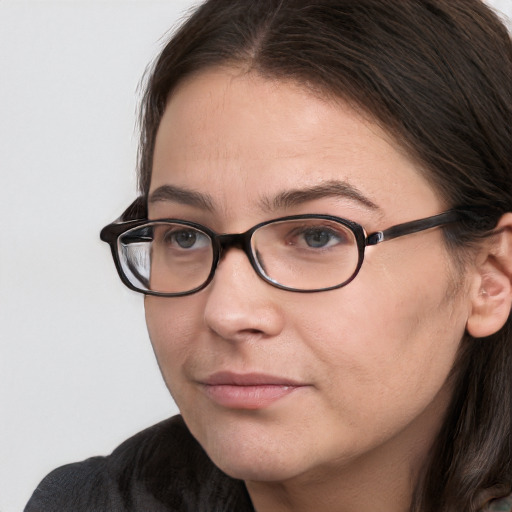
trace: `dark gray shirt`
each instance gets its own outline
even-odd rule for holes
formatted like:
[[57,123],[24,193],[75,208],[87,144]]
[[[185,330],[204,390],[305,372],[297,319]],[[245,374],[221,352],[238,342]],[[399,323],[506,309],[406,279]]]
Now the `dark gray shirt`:
[[254,512],[248,493],[243,482],[229,477],[215,466],[188,430],[180,416],[176,416],[141,432],[123,443],[108,457],[94,457],[81,462],[64,466],[50,473],[36,489],[26,507],[25,512],[192,512]]

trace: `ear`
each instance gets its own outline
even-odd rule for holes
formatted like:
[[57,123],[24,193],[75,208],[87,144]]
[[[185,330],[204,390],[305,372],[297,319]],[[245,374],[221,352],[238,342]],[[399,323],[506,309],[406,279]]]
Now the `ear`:
[[509,316],[512,305],[512,213],[506,213],[500,220],[496,227],[495,232],[481,247],[475,266],[475,274],[471,289],[471,308],[466,327],[468,333],[475,338],[492,335],[502,328]]

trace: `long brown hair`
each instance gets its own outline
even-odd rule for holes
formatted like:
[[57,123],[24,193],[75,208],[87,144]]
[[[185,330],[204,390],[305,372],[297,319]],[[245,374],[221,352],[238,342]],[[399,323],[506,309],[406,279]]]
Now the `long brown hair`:
[[[503,212],[512,211],[512,44],[508,32],[495,13],[479,0],[209,0],[199,7],[172,37],[156,61],[148,77],[142,108],[139,162],[139,185],[143,195],[148,192],[156,133],[168,99],[177,84],[192,74],[219,65],[236,65],[274,79],[293,80],[328,97],[343,99],[371,116],[419,163],[429,181],[450,207],[472,208],[484,213],[489,222],[465,226],[463,230],[446,232],[448,244],[457,253],[495,224]],[[467,336],[462,340],[456,375],[457,384],[449,411],[417,488],[411,512],[455,512],[480,510],[485,499],[503,496],[512,491],[511,405],[512,401],[512,326],[510,317],[504,329],[486,339],[473,339]]]

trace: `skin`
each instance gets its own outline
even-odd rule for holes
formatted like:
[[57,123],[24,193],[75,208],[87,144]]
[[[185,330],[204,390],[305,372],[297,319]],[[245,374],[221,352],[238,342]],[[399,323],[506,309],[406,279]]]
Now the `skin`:
[[[197,294],[179,298],[145,297],[146,316],[151,340],[166,383],[187,424],[213,461],[228,474],[244,480],[258,512],[280,511],[397,512],[408,510],[415,481],[438,429],[451,394],[449,375],[472,308],[467,291],[476,285],[452,263],[438,228],[369,247],[357,279],[341,289],[313,294],[292,293],[272,287],[257,276],[243,252],[234,248],[222,258],[212,284]],[[343,103],[328,102],[293,83],[273,81],[234,69],[214,69],[197,75],[182,83],[170,99],[157,135],[150,194],[166,184],[202,193],[207,203],[192,205],[169,197],[149,202],[149,218],[180,218],[199,222],[220,233],[240,233],[260,222],[286,215],[313,213],[337,215],[359,222],[368,233],[445,211],[446,206],[421,174],[418,165],[406,156],[381,129]],[[238,373],[258,372],[291,379],[304,385],[266,407],[248,410],[220,406],[207,395],[201,382],[220,370]],[[347,182],[368,200],[367,205],[351,196],[323,195],[298,204],[273,206],[274,198],[287,191],[324,185],[337,179]]]

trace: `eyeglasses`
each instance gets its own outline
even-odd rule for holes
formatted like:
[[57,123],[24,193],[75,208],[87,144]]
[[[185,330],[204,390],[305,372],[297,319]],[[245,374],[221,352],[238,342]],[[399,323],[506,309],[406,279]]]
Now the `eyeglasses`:
[[437,215],[393,226],[385,230],[367,234],[362,226],[352,221],[334,216],[312,214],[288,216],[260,223],[243,233],[235,234],[218,234],[205,226],[192,222],[177,219],[116,221],[102,229],[100,238],[110,245],[116,268],[123,283],[131,289],[144,294],[169,297],[193,294],[205,288],[213,278],[218,264],[225,252],[234,247],[244,251],[257,275],[271,285],[285,290],[297,292],[317,292],[331,290],[345,286],[357,276],[364,259],[365,248],[391,239],[460,221],[472,213],[460,210],[451,210]]

